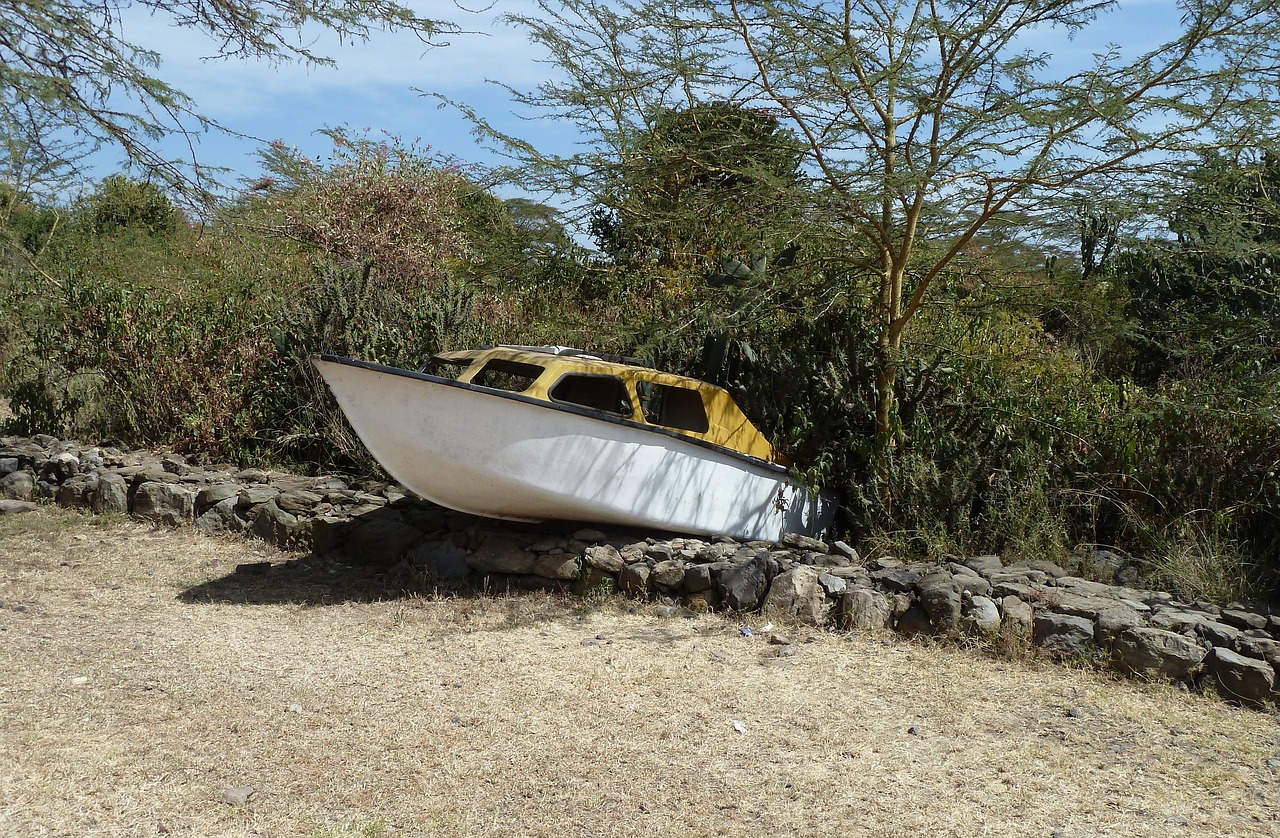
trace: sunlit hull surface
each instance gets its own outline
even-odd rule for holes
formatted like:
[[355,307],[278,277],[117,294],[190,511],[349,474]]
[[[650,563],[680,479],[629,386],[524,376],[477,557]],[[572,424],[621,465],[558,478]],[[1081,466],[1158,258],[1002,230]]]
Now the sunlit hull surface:
[[731,451],[578,408],[541,401],[430,375],[328,356],[312,358],[353,427],[374,457],[396,480],[425,499],[462,512],[515,521],[569,520],[649,528],[704,535],[726,535],[745,540],[778,540],[786,532],[811,533],[826,528],[835,506],[823,495],[816,515],[810,515],[810,493],[792,483],[785,468]]

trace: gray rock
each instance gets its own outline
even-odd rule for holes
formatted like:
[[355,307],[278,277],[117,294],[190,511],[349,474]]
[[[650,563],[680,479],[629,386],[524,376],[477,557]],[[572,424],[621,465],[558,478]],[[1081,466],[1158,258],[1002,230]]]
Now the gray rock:
[[933,633],[933,625],[928,613],[919,603],[913,603],[898,617],[895,627],[900,633],[910,636]]
[[590,528],[582,528],[573,533],[572,538],[582,542],[593,543],[601,543],[607,540],[606,534],[596,529]]
[[787,533],[782,536],[781,543],[785,546],[793,549],[805,551],[812,551],[824,554],[828,554],[830,550],[829,546],[823,541],[800,534],[794,533]]
[[988,576],[992,573],[1000,571],[1004,566],[998,555],[983,555],[969,558],[961,563],[972,569],[981,575]]
[[18,470],[19,468],[19,460],[15,457],[0,457],[0,477],[6,476]]
[[500,536],[487,536],[482,541],[477,551],[467,558],[467,562],[476,572],[483,573],[531,574],[537,557],[516,540]]
[[1241,634],[1241,630],[1213,620],[1205,620],[1195,624],[1194,628],[1195,634],[1213,645],[1232,648]]
[[193,521],[195,492],[178,484],[154,482],[144,482],[138,486],[133,499],[133,514],[141,519],[175,526]]
[[563,552],[567,552],[568,540],[564,538],[552,536],[548,536],[539,539],[528,547],[529,551],[540,553],[546,553],[554,551]]
[[[827,554],[815,551],[808,551],[799,558],[800,563],[812,566],[831,569],[850,566],[852,561],[842,555],[833,553]],[[790,556],[795,556],[794,552]]]
[[256,512],[252,525],[252,530],[255,535],[271,544],[282,547],[289,546],[297,541],[296,533],[299,528],[299,518],[280,508],[274,498],[261,505]]
[[1235,650],[1245,656],[1265,660],[1280,672],[1280,641],[1273,638],[1260,631],[1256,635],[1252,629],[1249,633],[1243,633],[1236,639]]
[[1142,625],[1142,619],[1138,612],[1126,605],[1117,603],[1098,611],[1095,621],[1095,642],[1103,646],[1110,644],[1120,633],[1132,628]]
[[281,494],[280,490],[274,487],[262,485],[250,485],[240,489],[238,495],[241,506],[250,506],[265,503],[276,498]]
[[860,564],[861,560],[857,550],[843,541],[838,540],[831,543],[831,549],[833,554],[841,555],[850,560],[851,563]]
[[1135,625],[1120,630],[1112,639],[1111,650],[1114,663],[1121,671],[1149,678],[1161,677],[1177,680],[1186,678],[1205,658],[1207,651],[1201,644],[1188,637],[1161,629]]
[[958,628],[961,612],[962,599],[960,591],[949,575],[937,575],[921,581],[919,588],[920,602],[928,614],[935,630],[941,633],[952,632]]
[[619,551],[611,545],[605,544],[587,548],[584,555],[587,565],[609,573],[619,573],[625,564]]
[[957,573],[952,576],[952,581],[962,593],[967,592],[974,596],[988,596],[992,590],[992,585],[988,580],[971,571],[972,575]]
[[270,477],[268,473],[260,469],[254,468],[249,468],[236,472],[233,476],[234,480],[244,483],[264,484],[269,481]]
[[840,596],[848,587],[848,581],[844,578],[825,572],[819,574],[818,579],[824,590],[829,596],[836,597]]
[[90,508],[97,514],[125,514],[129,513],[128,488],[124,479],[117,474],[107,471],[99,471],[97,482],[89,497]]
[[1217,687],[1223,698],[1254,706],[1260,706],[1280,699],[1275,690],[1276,673],[1272,666],[1264,661],[1244,656],[1225,648],[1215,647],[1206,660],[1208,676]]
[[1224,608],[1221,613],[1221,621],[1231,626],[1242,630],[1259,629],[1265,629],[1268,624],[1268,615],[1245,609]]
[[882,593],[864,587],[846,589],[840,600],[840,616],[843,627],[854,630],[875,630],[887,628],[891,625],[893,614],[892,606]]
[[323,496],[312,491],[301,489],[291,489],[280,494],[275,500],[276,504],[283,510],[295,515],[309,513],[315,506],[323,501]]
[[966,565],[958,562],[947,562],[946,565],[954,577],[957,576],[980,577],[979,573]]
[[643,597],[647,595],[651,568],[642,561],[625,565],[619,573],[618,578],[619,589],[627,595]]
[[685,577],[685,567],[681,561],[672,559],[659,562],[653,567],[650,582],[668,588],[682,587]]
[[889,591],[898,592],[911,592],[923,577],[920,573],[903,567],[894,567],[878,570],[873,570],[870,575],[874,582],[879,586]]
[[578,578],[580,569],[578,556],[562,552],[542,554],[533,564],[533,573],[544,578],[560,581],[571,581]]
[[5,515],[14,515],[34,511],[38,508],[38,504],[33,501],[26,501],[4,498],[0,500],[0,516]]
[[768,585],[764,560],[757,557],[740,564],[736,564],[715,573],[713,568],[715,589],[720,596],[724,606],[735,611],[751,611],[758,607]]
[[1002,570],[983,574],[992,584],[994,589],[1004,583],[1025,584],[1043,584],[1050,578],[1042,571],[1034,570],[1024,565],[1022,566],[1010,566]]
[[1033,570],[1045,573],[1050,579],[1057,579],[1068,575],[1067,571],[1057,564],[1046,560],[1034,560],[1027,563],[1027,567]]
[[988,597],[979,595],[969,597],[963,601],[961,612],[962,621],[965,626],[979,634],[990,634],[995,632],[999,629],[1001,622],[1001,614],[994,601]]
[[356,525],[350,532],[346,539],[345,552],[351,558],[378,564],[391,564],[403,557],[410,548],[422,540],[421,531],[394,518],[373,518]]
[[79,473],[80,469],[80,461],[78,456],[68,451],[64,451],[52,455],[48,460],[44,468],[61,482]]
[[801,565],[779,575],[774,579],[764,600],[761,612],[787,620],[795,620],[810,625],[818,626],[826,623],[830,610],[825,591],[819,580],[820,572],[811,566]]
[[707,564],[696,564],[685,567],[683,585],[686,592],[692,594],[701,593],[712,589],[713,585],[711,566]]
[[90,506],[89,494],[96,486],[98,480],[95,476],[75,474],[60,484],[55,494],[55,502],[60,506],[67,508],[78,508]]
[[[407,552],[405,558],[412,566],[428,571],[434,578],[443,581],[456,581],[464,579],[469,575],[471,569],[466,560],[467,549],[453,542],[448,540],[428,542],[414,547]],[[562,554],[560,558],[571,558]],[[539,571],[535,564],[535,573]],[[576,574],[576,559],[574,562]]]
[[644,546],[644,554],[647,559],[651,559],[655,562],[665,561],[675,558],[676,553],[670,544],[661,542]]
[[0,498],[24,501],[34,501],[36,484],[35,480],[29,472],[18,470],[0,478]]
[[237,513],[238,498],[233,495],[223,499],[207,509],[195,519],[195,525],[202,530],[213,534],[236,533],[243,532],[249,524]]
[[1048,651],[1059,654],[1085,656],[1090,654],[1095,650],[1093,622],[1087,618],[1046,611],[1035,615],[1033,625],[1033,639],[1035,643]]

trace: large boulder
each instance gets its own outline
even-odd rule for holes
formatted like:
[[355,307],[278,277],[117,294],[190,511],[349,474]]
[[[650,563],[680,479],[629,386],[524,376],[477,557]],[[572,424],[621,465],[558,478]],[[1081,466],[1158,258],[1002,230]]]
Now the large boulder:
[[677,588],[683,585],[686,570],[683,562],[676,559],[671,559],[656,563],[653,567],[650,579],[655,584],[667,588]]
[[1158,628],[1135,625],[1121,629],[1111,640],[1111,651],[1115,665],[1124,672],[1150,678],[1165,678],[1179,680],[1187,677],[1201,664],[1207,653],[1205,647],[1194,639]]
[[97,473],[98,480],[89,497],[90,506],[95,514],[125,514],[129,513],[128,490],[126,482],[120,475],[104,470]]
[[280,508],[274,498],[259,506],[254,513],[252,528],[255,535],[267,542],[281,547],[290,546],[301,540],[301,530],[303,526],[298,517]]
[[995,633],[1000,628],[1001,620],[1001,614],[995,602],[987,596],[970,596],[963,599],[961,614],[961,622],[965,628],[977,634],[982,635]]
[[768,587],[765,563],[761,558],[757,557],[744,562],[731,565],[714,575],[715,589],[720,595],[724,606],[735,611],[751,611],[757,608]]
[[887,598],[881,593],[865,587],[853,587],[846,590],[840,600],[840,622],[846,629],[861,630],[875,630],[888,628],[892,624],[893,608]]
[[[424,543],[410,550],[405,558],[413,566],[423,569],[436,579],[443,581],[456,581],[465,579],[472,570],[467,562],[467,552],[465,548],[449,540]],[[553,577],[541,572],[535,566],[535,572],[550,578],[566,578],[561,576]],[[577,565],[576,560],[572,562],[576,576]],[[563,554],[559,554],[558,558],[568,558]],[[574,575],[566,577],[572,579]]]
[[422,540],[422,533],[417,529],[393,517],[373,517],[354,528],[347,537],[344,552],[351,558],[378,564],[392,564],[403,556],[407,550]]
[[1206,663],[1209,677],[1223,698],[1254,706],[1259,706],[1280,700],[1276,690],[1276,674],[1272,666],[1265,661],[1247,657],[1221,647],[1215,647],[1208,657]]
[[0,478],[0,498],[24,501],[34,501],[35,497],[36,484],[32,475],[22,469],[10,473]]
[[953,632],[958,628],[962,611],[962,598],[959,586],[955,583],[949,574],[939,573],[923,579],[919,584],[919,601],[928,614],[933,627],[936,632],[945,634]]
[[[480,573],[532,574],[537,557],[516,540],[500,536],[486,536],[475,553],[468,557],[467,562],[471,568]],[[416,535],[418,530],[411,528]]]
[[1035,615],[1033,626],[1033,639],[1035,644],[1053,653],[1070,656],[1087,656],[1096,649],[1094,638],[1095,631],[1092,621],[1086,618],[1046,611]]
[[133,509],[134,515],[144,520],[176,526],[193,521],[195,492],[179,484],[149,481],[141,483],[137,488],[133,500]]
[[825,591],[819,579],[821,572],[813,566],[800,565],[775,577],[764,600],[762,608],[763,613],[789,620],[796,620],[803,623],[816,626],[824,624],[828,618],[830,608]]
[[200,513],[195,519],[195,526],[204,531],[212,534],[241,533],[247,528],[248,524],[238,511],[238,499],[234,494],[220,500]]
[[584,554],[585,560],[588,566],[610,573],[617,573],[621,571],[624,565],[624,560],[619,550],[608,544],[594,546],[587,548]]
[[618,576],[618,584],[621,591],[626,594],[633,596],[644,597],[648,592],[651,569],[648,564],[641,562],[635,562],[624,566]]
[[1007,595],[1000,600],[1000,605],[1003,625],[1015,634],[1025,636],[1032,634],[1034,615],[1034,611],[1031,605],[1015,595]]

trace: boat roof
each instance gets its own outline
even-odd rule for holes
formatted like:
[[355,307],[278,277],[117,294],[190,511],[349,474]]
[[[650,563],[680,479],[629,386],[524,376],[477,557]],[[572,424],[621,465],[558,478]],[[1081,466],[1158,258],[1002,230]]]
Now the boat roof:
[[748,419],[727,391],[720,387],[692,377],[659,371],[642,365],[634,359],[623,356],[595,353],[564,346],[530,346],[509,344],[440,353],[432,357],[433,362],[467,365],[460,378],[470,381],[476,378],[484,366],[494,359],[542,367],[552,375],[539,375],[537,381],[524,391],[527,396],[550,402],[558,401],[554,389],[555,381],[565,374],[575,372],[591,375],[613,376],[621,380],[634,391],[641,382],[686,390],[695,390],[700,392],[705,426],[665,422],[648,415],[644,407],[646,396],[638,392],[630,393],[641,403],[633,406],[631,415],[623,418],[714,444],[766,461],[788,466],[791,462],[777,450]]

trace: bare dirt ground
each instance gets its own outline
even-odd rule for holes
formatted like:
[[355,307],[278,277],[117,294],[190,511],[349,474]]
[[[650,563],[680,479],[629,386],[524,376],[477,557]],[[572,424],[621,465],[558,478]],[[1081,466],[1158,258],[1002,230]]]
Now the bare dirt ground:
[[[801,835],[1275,835],[1280,794],[1280,727],[1275,716],[1230,707],[1218,701],[1043,662],[1000,661],[970,649],[790,629],[799,654],[780,658],[763,637],[747,638],[720,616],[660,618],[628,601],[547,596],[405,596],[360,570],[319,563],[252,576],[234,574],[236,563],[286,558],[252,543],[46,510],[0,519],[0,836]],[[245,806],[223,802],[225,789],[254,788]]]

